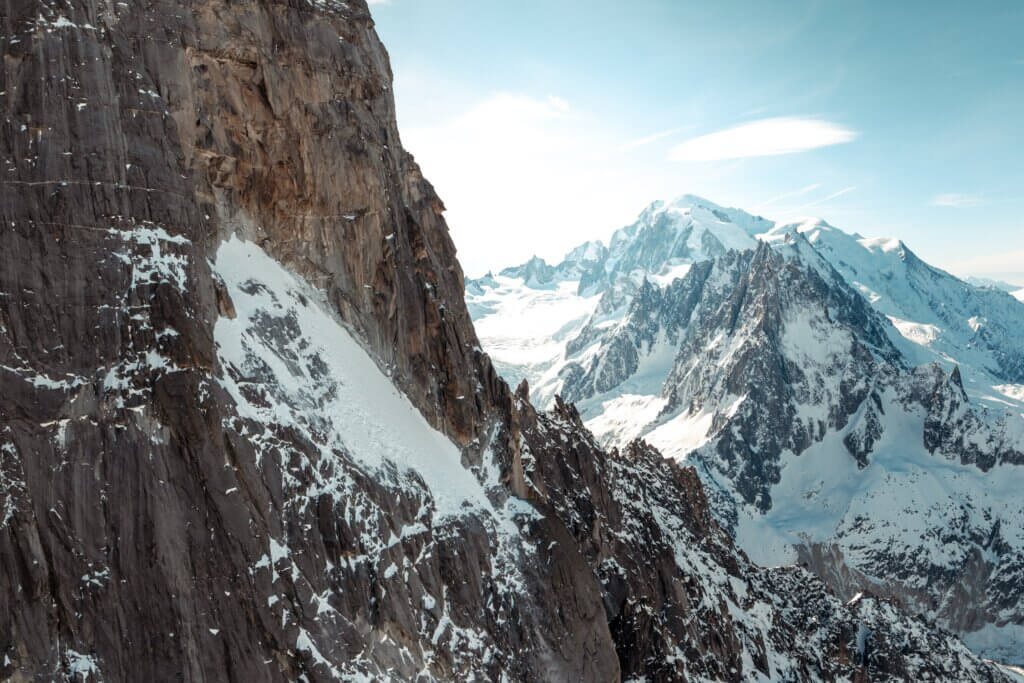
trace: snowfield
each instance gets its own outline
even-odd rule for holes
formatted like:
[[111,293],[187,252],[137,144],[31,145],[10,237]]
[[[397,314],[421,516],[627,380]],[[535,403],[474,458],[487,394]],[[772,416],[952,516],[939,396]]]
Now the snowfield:
[[576,335],[593,313],[598,302],[598,296],[581,296],[577,294],[578,281],[561,282],[550,288],[522,287],[522,280],[501,276],[493,276],[492,285],[483,290],[479,295],[467,294],[467,302],[478,336],[500,372],[507,378],[527,379],[532,388],[550,382],[560,365],[566,341]]
[[[423,480],[431,491],[440,515],[459,515],[467,506],[486,510],[492,507],[479,482],[462,466],[460,452],[452,442],[429,426],[418,410],[399,392],[342,324],[329,314],[320,294],[279,265],[254,244],[233,237],[219,247],[215,268],[227,287],[235,307],[237,318],[219,317],[214,333],[225,372],[224,386],[238,404],[242,415],[260,423],[290,427],[307,434],[311,442],[320,444],[323,457],[332,457],[337,450],[352,456],[372,470],[392,465]],[[246,390],[249,378],[258,379],[271,390],[256,399]],[[310,496],[325,492],[343,495],[343,491],[317,491]],[[274,439],[268,429],[265,440]]]

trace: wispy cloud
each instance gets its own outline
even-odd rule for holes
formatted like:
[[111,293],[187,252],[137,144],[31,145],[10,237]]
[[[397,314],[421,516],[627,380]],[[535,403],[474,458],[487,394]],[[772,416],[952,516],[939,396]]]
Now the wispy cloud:
[[690,139],[674,147],[670,153],[670,159],[677,161],[710,161],[791,154],[853,141],[859,134],[832,122],[812,118],[778,117],[764,119]]
[[931,206],[950,208],[966,208],[978,206],[983,204],[983,200],[978,196],[973,194],[953,193],[935,195],[930,202]]
[[856,190],[856,186],[850,186],[839,190],[819,199],[795,208],[791,210],[791,213],[799,213],[813,207],[820,205]]
[[690,127],[678,127],[659,132],[629,141],[621,145],[618,149],[620,151],[627,151],[651,144],[657,141],[676,134]]
[[775,204],[780,201],[805,195],[816,190],[821,187],[821,183],[814,183],[799,189],[781,194],[771,198],[752,207],[756,211]]

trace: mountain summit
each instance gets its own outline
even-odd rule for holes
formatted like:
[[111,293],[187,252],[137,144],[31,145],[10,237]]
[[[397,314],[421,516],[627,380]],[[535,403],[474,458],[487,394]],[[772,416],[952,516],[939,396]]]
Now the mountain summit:
[[[771,565],[803,562],[841,594],[877,590],[958,632],[978,650],[996,658],[1016,658],[1024,627],[1024,519],[1011,491],[1024,485],[1024,385],[1020,373],[1024,305],[999,289],[975,287],[923,262],[902,241],[851,236],[819,218],[781,225],[689,196],[675,202],[651,204],[634,224],[615,233],[618,258],[605,257],[590,280],[553,277],[543,298],[511,273],[467,294],[476,325],[499,370],[512,380],[528,378],[536,401],[571,400],[599,441],[614,446],[641,437],[671,459],[697,467],[717,518],[754,560]],[[520,308],[515,336],[503,336],[503,321],[513,300]]]

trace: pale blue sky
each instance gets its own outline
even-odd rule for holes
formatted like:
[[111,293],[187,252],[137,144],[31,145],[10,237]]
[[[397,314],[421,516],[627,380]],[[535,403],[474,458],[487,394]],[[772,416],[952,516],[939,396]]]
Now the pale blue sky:
[[588,238],[606,238],[653,200],[690,192],[775,219],[813,215],[866,236],[899,236],[923,258],[959,274],[995,274],[1024,283],[1024,2],[755,2],[415,0],[392,0],[372,6],[378,30],[392,58],[400,129],[405,142],[441,194],[463,267],[473,276],[538,254],[555,261],[570,247]]

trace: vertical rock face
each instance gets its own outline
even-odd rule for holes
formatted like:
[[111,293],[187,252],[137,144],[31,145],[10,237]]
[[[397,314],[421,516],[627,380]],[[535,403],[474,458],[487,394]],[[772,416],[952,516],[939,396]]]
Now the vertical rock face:
[[942,673],[968,681],[1001,678],[951,638],[873,598],[845,606],[802,570],[764,570],[751,565],[712,521],[696,475],[670,465],[642,443],[609,455],[597,447],[569,405],[538,415],[523,391],[514,397],[480,351],[462,298],[463,280],[436,196],[398,140],[387,60],[363,0],[344,2],[44,2],[12,0],[0,17],[4,55],[0,86],[0,677],[12,679],[235,681],[370,679],[547,680],[830,679],[898,680]]
[[[472,401],[449,405],[447,395],[472,394],[478,371],[457,330],[470,328],[462,301],[462,275],[440,214],[443,206],[397,138],[386,53],[376,38],[368,12],[356,3],[154,3],[130,8],[102,3],[43,4],[14,2],[4,24],[7,40],[4,76],[7,173],[5,191],[33,201],[10,208],[8,228],[36,221],[35,236],[47,225],[78,231],[149,220],[201,255],[226,235],[236,233],[263,244],[270,253],[324,291],[341,314],[397,374],[434,424],[449,426],[461,442],[474,436],[482,409]],[[204,285],[204,264],[189,262],[189,279]]]
[[[3,492],[2,576],[4,675],[96,667],[112,679],[293,677],[303,671],[293,652],[315,637],[296,630],[304,600],[337,584],[324,567],[355,542],[329,523],[338,510],[319,499],[307,548],[296,551],[313,562],[287,608],[273,593],[276,547],[288,546],[287,500],[309,486],[289,486],[264,458],[277,458],[280,470],[291,466],[287,456],[252,441],[217,378],[224,375],[213,334],[218,315],[235,316],[231,295],[212,267],[218,244],[231,233],[255,242],[318,289],[327,307],[354,330],[429,421],[461,444],[471,443],[505,391],[478,352],[462,301],[462,276],[440,214],[441,204],[397,139],[387,60],[363,3],[149,3],[145,5],[9,3],[4,14],[2,232],[0,236]],[[370,637],[363,625],[326,625],[350,650],[305,648],[313,671],[322,659],[351,660]],[[418,506],[369,478],[364,482],[387,524],[399,528]],[[347,578],[349,615],[371,620],[377,601],[366,579]],[[472,538],[443,564],[452,575],[475,574]],[[278,435],[298,453],[315,450],[299,434]],[[254,568],[269,555],[270,579]]]

